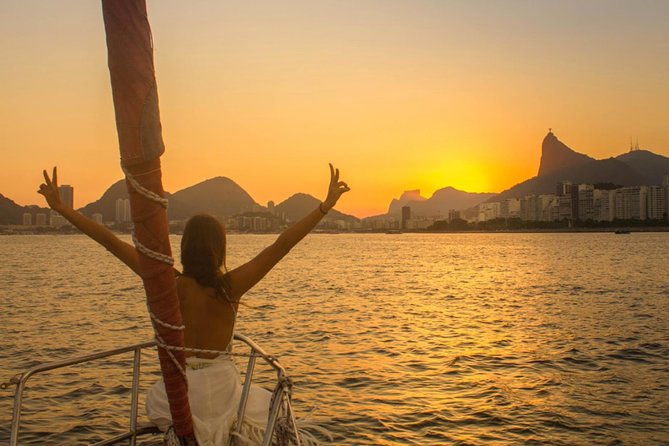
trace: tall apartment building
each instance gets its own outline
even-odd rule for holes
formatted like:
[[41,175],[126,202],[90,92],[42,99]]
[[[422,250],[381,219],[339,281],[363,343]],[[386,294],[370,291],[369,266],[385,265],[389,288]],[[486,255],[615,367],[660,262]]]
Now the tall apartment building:
[[582,221],[593,220],[595,219],[594,201],[594,186],[590,184],[579,184],[577,192],[578,196],[578,219]]
[[648,186],[634,186],[632,187],[625,187],[615,190],[615,218],[627,220],[633,219],[638,220],[645,220],[647,217],[647,202]]
[[615,216],[615,190],[606,190],[594,189],[593,194],[594,220],[599,221],[612,221]]
[[37,226],[47,226],[47,214],[43,213],[38,213],[37,215],[36,213],[35,224]]
[[556,194],[559,198],[559,210],[558,215],[560,220],[566,219],[569,220],[579,220],[579,186],[573,184],[569,181],[562,181],[557,184]]
[[668,215],[669,213],[669,173],[663,177],[662,185],[665,190],[665,193],[667,197],[666,206]]
[[648,186],[647,197],[647,219],[663,220],[666,219],[668,210],[667,205],[668,204],[667,187],[661,186]]
[[119,223],[129,222],[131,220],[130,199],[125,199],[120,198],[116,200],[115,219],[116,222]]
[[478,221],[486,221],[495,219],[501,217],[501,202],[493,202],[491,203],[483,203],[479,205],[478,210],[479,212]]
[[566,195],[558,196],[558,220],[572,220],[573,216],[573,210],[571,194]]
[[407,224],[407,223],[411,218],[411,207],[409,206],[403,206],[401,209],[401,229],[408,229]]
[[562,181],[558,183],[557,182],[556,191],[556,196],[563,196],[567,195],[569,196],[571,195],[572,183],[569,181]]
[[521,208],[521,200],[517,198],[512,198],[502,201],[500,207],[500,217],[505,218],[520,218]]
[[521,220],[528,221],[536,221],[536,210],[535,212],[536,204],[534,198],[536,196],[526,196],[520,199],[520,216]]
[[527,221],[550,221],[557,220],[559,216],[559,197],[552,194],[543,194],[539,195],[529,195],[520,200],[520,218]]
[[550,194],[539,195],[539,204],[541,208],[540,217],[539,215],[540,221],[555,221],[559,219],[559,199],[557,196]]
[[50,226],[56,228],[60,228],[64,226],[69,225],[69,223],[62,215],[55,211],[51,210],[50,213]]
[[72,186],[68,185],[62,185],[58,187],[60,197],[62,202],[69,207],[74,208],[74,190]]

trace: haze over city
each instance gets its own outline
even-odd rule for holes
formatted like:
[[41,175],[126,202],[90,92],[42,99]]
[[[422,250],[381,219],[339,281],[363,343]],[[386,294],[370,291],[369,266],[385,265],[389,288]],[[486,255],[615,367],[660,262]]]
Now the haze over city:
[[[336,163],[353,190],[337,208],[360,217],[386,212],[388,201],[406,189],[420,189],[425,196],[446,185],[472,192],[499,192],[537,174],[541,140],[551,126],[570,147],[599,159],[619,155],[629,146],[631,137],[655,153],[669,155],[669,88],[665,80],[669,77],[669,3],[662,1],[564,1],[556,2],[486,1],[239,2],[149,0],[163,131],[167,149],[163,159],[165,188],[173,191],[221,174],[235,180],[260,202],[280,201],[299,191],[323,198],[328,178],[327,162]],[[63,182],[77,187],[76,206],[94,201],[121,176],[100,4],[89,0],[31,1],[10,0],[0,3],[0,55],[5,63],[0,71],[3,163],[0,192],[20,204],[44,204],[35,192],[43,169],[58,164]]]

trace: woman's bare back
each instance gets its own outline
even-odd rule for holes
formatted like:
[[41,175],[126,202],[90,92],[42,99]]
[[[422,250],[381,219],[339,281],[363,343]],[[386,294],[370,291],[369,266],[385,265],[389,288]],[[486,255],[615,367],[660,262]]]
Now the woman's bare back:
[[[232,303],[224,296],[217,296],[213,288],[204,287],[188,276],[180,275],[177,279],[177,292],[180,302],[180,308],[185,328],[184,340],[186,348],[204,349],[225,351],[233,337],[235,314],[238,306]],[[217,355],[198,353],[187,353],[187,356],[195,356],[209,358],[215,357]]]

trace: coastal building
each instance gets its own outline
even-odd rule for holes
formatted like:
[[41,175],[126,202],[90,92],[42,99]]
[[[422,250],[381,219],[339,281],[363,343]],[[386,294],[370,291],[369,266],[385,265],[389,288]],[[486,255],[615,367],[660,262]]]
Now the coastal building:
[[572,183],[569,181],[562,181],[557,183],[556,190],[556,196],[559,196],[557,197],[568,195],[566,196],[571,196]]
[[410,219],[405,222],[405,227],[402,229],[409,230],[423,230],[428,228],[434,224],[435,219],[430,217],[415,217]]
[[127,199],[118,198],[116,201],[115,216],[115,221],[118,223],[130,222],[131,218],[130,201]]
[[349,226],[346,221],[341,219],[339,219],[332,221],[332,223],[336,229],[341,230],[345,230],[349,229]]
[[540,215],[541,217],[542,207],[540,199],[538,195],[529,195],[521,199],[521,219],[528,221],[541,221]]
[[669,174],[668,174],[663,177],[662,185],[665,190],[665,193],[667,198],[666,205],[667,212],[669,215]]
[[269,200],[267,204],[267,209],[270,214],[274,215],[275,213],[275,205],[274,201]]
[[36,213],[35,224],[37,226],[47,226],[47,214],[43,213],[38,213],[37,215]]
[[521,219],[525,221],[538,221],[537,212],[538,205],[537,202],[537,195],[529,195],[524,197],[520,200],[521,208]]
[[246,232],[264,232],[277,231],[280,227],[280,220],[264,211],[259,215],[256,213],[247,213],[226,218],[225,224],[228,229]]
[[539,196],[537,201],[538,207],[538,215],[539,221],[545,221],[545,222],[558,220],[559,214],[559,201],[557,196],[552,194],[544,194]]
[[28,213],[24,213],[23,215],[22,222],[23,226],[32,226],[32,214]]
[[408,229],[407,227],[407,223],[411,218],[411,207],[409,206],[403,206],[401,209],[401,229]]
[[492,202],[490,203],[483,203],[479,205],[479,212],[478,221],[480,222],[492,220],[501,217],[501,202]]
[[520,199],[516,198],[511,198],[505,200],[501,202],[500,207],[500,218],[520,218],[520,210],[521,208]]
[[528,204],[528,197],[530,196],[526,196],[520,199],[520,209],[519,216],[521,220],[526,221],[527,221],[528,217],[529,217]]
[[[556,194],[559,198],[560,196],[559,203],[560,208],[559,213],[559,220],[565,219],[574,221],[579,219],[579,187],[568,180],[557,183]],[[567,209],[567,205],[571,207],[571,209]]]
[[669,219],[669,173],[663,177],[662,186],[636,186],[613,189],[604,185],[602,190],[591,184],[574,184],[568,181],[558,182],[556,188],[556,194],[528,195],[522,198],[507,199],[500,202],[483,203],[478,206],[477,211],[479,223],[497,218],[512,218],[517,217],[524,221],[537,221],[546,222],[567,220],[571,222],[584,221],[610,222],[614,220],[665,220]]
[[582,221],[595,220],[594,201],[594,186],[590,184],[579,184],[577,189],[578,203],[578,219]]
[[667,206],[667,188],[663,186],[648,186],[647,195],[647,218],[657,220],[666,220],[668,211]]
[[60,228],[64,226],[69,225],[69,222],[61,215],[57,212],[52,210],[51,212],[50,210],[50,226],[54,228]]
[[374,217],[369,217],[362,220],[361,225],[362,229],[368,229],[374,231],[378,231],[392,229],[400,229],[401,222],[396,218],[388,215],[378,215]]
[[563,220],[568,220],[570,221],[574,219],[573,213],[573,209],[571,193],[564,195],[558,196],[558,220],[562,221]]
[[74,190],[72,186],[68,185],[62,185],[58,187],[59,194],[62,202],[67,206],[74,208]]
[[257,232],[262,232],[266,230],[267,228],[267,219],[264,218],[259,216],[254,216],[251,221],[252,223],[252,228],[251,226],[252,231]]
[[461,214],[460,211],[453,209],[452,209],[448,211],[448,222],[453,222],[451,221],[459,219],[461,218]]
[[612,221],[615,216],[615,190],[605,190],[595,189],[593,192],[593,206],[594,210],[593,213],[595,221]]
[[647,202],[648,186],[634,186],[632,187],[624,187],[615,190],[615,219],[626,220],[645,220],[647,217]]
[[95,213],[92,215],[92,219],[97,223],[101,225],[103,224],[103,217],[101,213]]

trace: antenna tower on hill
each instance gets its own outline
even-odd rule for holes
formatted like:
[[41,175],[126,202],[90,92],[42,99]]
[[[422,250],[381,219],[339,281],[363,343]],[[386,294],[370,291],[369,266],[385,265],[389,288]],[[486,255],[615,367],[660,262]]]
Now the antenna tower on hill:
[[638,138],[637,137],[636,142],[637,143],[633,144],[632,137],[630,137],[630,152],[636,151],[640,150],[638,140]]

